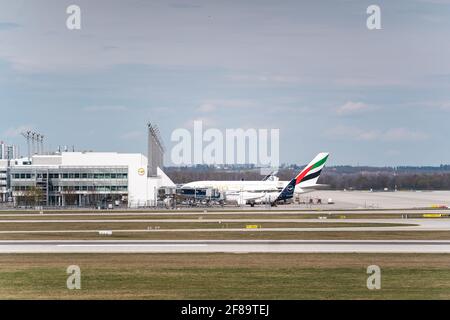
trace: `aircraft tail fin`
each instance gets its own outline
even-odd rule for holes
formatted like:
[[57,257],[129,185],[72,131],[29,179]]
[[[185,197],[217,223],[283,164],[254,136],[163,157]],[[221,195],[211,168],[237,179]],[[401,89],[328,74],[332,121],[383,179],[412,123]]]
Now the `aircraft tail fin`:
[[305,188],[310,187],[316,185],[321,173],[324,166],[329,157],[329,153],[323,153],[318,154],[296,177],[296,185],[298,185]]
[[295,189],[295,185],[296,179],[294,178],[288,183],[280,193],[275,201],[276,203],[276,201],[289,199],[293,197]]
[[298,185],[302,188],[312,187],[317,184],[317,181],[327,160],[329,156],[329,153],[319,153],[295,178],[290,181],[280,193],[276,200],[285,200],[293,197],[294,192],[297,185]]

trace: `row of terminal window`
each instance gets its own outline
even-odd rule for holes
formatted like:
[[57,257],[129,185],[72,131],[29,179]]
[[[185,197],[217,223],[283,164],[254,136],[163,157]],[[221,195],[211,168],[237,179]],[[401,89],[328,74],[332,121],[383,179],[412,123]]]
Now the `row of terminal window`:
[[[49,191],[127,191],[127,186],[54,186],[49,189]],[[35,187],[29,186],[14,186],[12,191],[28,191]]]
[[[129,174],[125,173],[50,173],[48,177],[51,179],[127,179]],[[41,179],[47,179],[47,173],[40,173],[36,174],[32,173],[21,173],[19,174],[17,173],[12,175],[14,179],[32,179],[36,178]]]

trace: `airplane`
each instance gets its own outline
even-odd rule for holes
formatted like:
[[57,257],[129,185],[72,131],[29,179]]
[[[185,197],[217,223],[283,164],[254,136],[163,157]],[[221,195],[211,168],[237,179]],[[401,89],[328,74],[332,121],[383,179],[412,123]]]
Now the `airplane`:
[[248,204],[252,206],[262,203],[269,203],[273,206],[278,202],[292,198],[294,193],[304,193],[309,192],[324,185],[316,184],[330,153],[319,153],[296,177],[289,181],[280,181],[277,179],[266,179],[262,181],[199,181],[187,183],[180,188],[183,189],[202,189],[211,188],[216,189],[223,193],[226,201],[235,202],[239,205],[243,205]]
[[271,172],[263,178],[262,181],[277,181],[280,179],[277,177],[278,171],[279,170],[276,170]]

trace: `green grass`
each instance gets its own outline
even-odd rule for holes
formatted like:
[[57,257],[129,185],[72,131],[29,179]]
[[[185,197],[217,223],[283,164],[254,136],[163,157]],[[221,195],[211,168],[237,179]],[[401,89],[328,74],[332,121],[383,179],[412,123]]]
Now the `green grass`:
[[[45,220],[49,219],[56,220],[91,220],[114,219],[118,220],[127,219],[156,219],[160,220],[165,219],[243,219],[241,220],[251,219],[318,219],[319,216],[325,216],[329,219],[334,219],[338,220],[343,219],[402,219],[402,214],[385,214],[375,213],[369,214],[339,213],[341,214],[317,213],[313,214],[309,213],[298,214],[288,213],[269,214],[253,213],[217,213],[195,214],[188,214],[184,213],[178,214],[155,214],[143,213],[139,215],[135,214],[131,215],[110,214],[94,215],[85,214],[79,215],[57,214],[44,214],[46,215],[35,214],[27,216],[14,215],[0,216],[0,220]],[[411,219],[418,219],[423,218],[423,214],[409,213],[408,216]]]
[[265,231],[255,231],[251,231],[195,232],[166,232],[162,231],[136,232],[113,232],[113,236],[100,236],[97,231],[78,233],[26,233],[0,234],[0,240],[293,240],[297,239],[310,240],[450,240],[450,231],[357,231],[353,232],[337,231],[311,231],[307,232],[303,231],[285,231],[281,232]]
[[[450,299],[450,255],[437,254],[174,254],[17,254],[13,255],[0,255],[0,299],[193,299]],[[366,267],[372,264],[380,265],[382,272],[382,290],[367,290],[366,285]],[[67,290],[66,285],[66,267],[72,264],[80,265],[82,275],[82,290]]]
[[203,222],[200,220],[197,222],[124,222],[119,220],[115,222],[35,222],[31,223],[25,222],[20,223],[14,222],[4,222],[0,223],[0,231],[38,231],[43,230],[45,231],[52,230],[140,230],[153,229],[158,226],[161,229],[227,229],[232,228],[245,229],[247,225],[258,225],[262,228],[320,228],[343,227],[397,227],[414,226],[414,224],[382,223],[370,223],[320,222],[257,222],[253,221],[231,222]]
[[[240,212],[238,213],[249,212],[247,213],[262,211],[266,212],[270,211],[275,213],[280,212],[304,213],[305,212],[328,212],[332,211],[337,212],[352,212],[356,213],[364,211],[384,212],[395,211],[401,212],[416,211],[444,211],[447,209],[429,207],[417,208],[378,208],[374,209],[368,208],[342,208],[328,207],[325,205],[317,207],[302,204],[303,208],[298,205],[280,205],[276,207],[259,206],[251,209],[247,206],[243,207],[230,206],[220,207],[193,207],[189,208],[181,207],[177,209],[155,208],[156,209],[128,209],[100,210],[86,208],[68,209],[43,209],[45,213],[91,213],[109,213],[113,212],[118,213],[164,213],[162,214],[171,213],[176,214],[186,212],[197,212],[201,214],[205,212]],[[15,214],[30,213],[40,214],[40,210],[28,209],[2,209],[0,213],[11,213]]]

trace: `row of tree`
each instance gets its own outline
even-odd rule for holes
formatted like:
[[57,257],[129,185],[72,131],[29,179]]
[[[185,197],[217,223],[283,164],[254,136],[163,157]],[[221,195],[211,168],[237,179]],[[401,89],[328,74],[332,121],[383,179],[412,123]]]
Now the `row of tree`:
[[[329,185],[329,188],[339,190],[345,189],[366,190],[381,190],[387,188],[391,190],[450,190],[450,172],[433,172],[419,173],[408,171],[387,170],[383,171],[351,170],[337,170],[325,168],[319,180],[319,183]],[[166,168],[166,172],[175,183],[181,184],[193,181],[210,180],[261,180],[262,176],[259,170],[247,170],[231,171],[214,169],[212,168],[199,171],[188,168]],[[298,173],[298,169],[281,169],[278,174],[280,180],[290,180]]]
[[340,174],[325,174],[321,178],[321,183],[328,184],[331,189],[347,189],[366,190],[370,189],[379,190],[386,188],[393,190],[393,189],[404,190],[450,190],[450,173],[411,174],[407,173],[401,174],[388,174],[384,173],[374,174],[367,174],[359,173],[338,175]]

